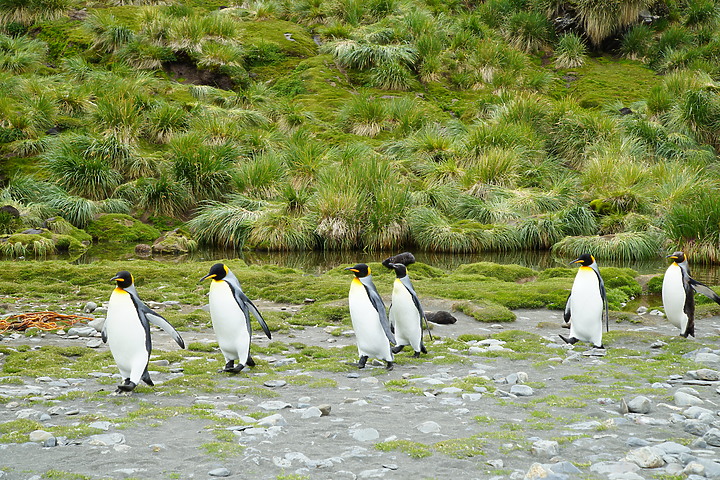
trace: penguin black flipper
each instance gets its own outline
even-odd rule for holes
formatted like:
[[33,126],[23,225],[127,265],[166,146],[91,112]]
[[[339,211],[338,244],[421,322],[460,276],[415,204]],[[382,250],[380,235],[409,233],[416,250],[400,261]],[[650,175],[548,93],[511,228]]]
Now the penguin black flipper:
[[424,311],[420,303],[419,298],[413,287],[411,282],[408,276],[403,276],[405,277],[399,278],[400,282],[404,285],[410,294],[414,304],[419,314],[421,322],[421,328],[423,320],[424,320],[425,327],[431,340],[433,339]]
[[185,348],[185,344],[183,339],[173,326],[163,317],[149,308],[143,302],[141,305],[141,309],[150,323],[152,323],[160,328],[170,335],[173,339],[181,348]]
[[569,293],[567,298],[563,316],[565,323],[569,323],[571,319],[571,312],[570,305],[571,293]]
[[700,293],[705,296],[719,304],[720,304],[720,298],[711,288],[704,284],[690,277],[689,278],[689,284],[696,292]]
[[373,306],[378,313],[380,322],[386,335],[386,336],[391,343],[395,344],[397,343],[393,333],[391,330],[384,304],[381,297],[375,288],[373,284],[367,285],[362,278],[360,280],[364,287]]
[[607,333],[609,330],[609,309],[604,282],[600,273],[595,264],[593,263],[592,267],[598,278],[600,293],[603,302],[604,308],[604,321]]
[[693,285],[694,279],[688,276],[684,276],[684,280],[683,284],[685,292],[685,303],[683,307],[683,310],[687,317],[687,323],[684,331],[681,332],[681,336],[685,338],[689,336],[694,336],[694,323],[695,301],[693,289],[694,289]]
[[249,315],[250,312],[256,318],[262,329],[268,338],[271,339],[271,333],[261,314],[251,300],[243,292],[238,279],[232,272],[229,271],[223,280],[229,285],[235,299],[235,300],[245,315],[248,331],[251,335],[252,330]]
[[260,325],[263,331],[266,335],[268,339],[271,339],[271,333],[268,326],[264,320],[264,319],[259,311],[250,299],[241,292],[240,292],[243,297],[247,300],[247,305],[248,309],[256,319]]

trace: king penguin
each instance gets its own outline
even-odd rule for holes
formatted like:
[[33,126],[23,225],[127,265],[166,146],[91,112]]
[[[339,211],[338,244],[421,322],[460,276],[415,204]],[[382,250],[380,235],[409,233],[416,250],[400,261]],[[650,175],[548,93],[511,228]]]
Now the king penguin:
[[664,276],[662,287],[662,296],[666,317],[674,326],[680,328],[680,335],[684,337],[695,336],[694,327],[694,315],[695,309],[694,292],[701,293],[720,305],[720,298],[715,292],[705,285],[692,278],[687,259],[683,252],[677,251],[666,257],[674,261],[668,268]]
[[152,310],[140,300],[134,284],[132,275],[127,271],[122,271],[110,280],[116,282],[116,286],[110,297],[106,319],[102,332],[102,340],[108,344],[114,359],[124,381],[117,388],[116,393],[133,391],[141,379],[150,386],[154,386],[147,369],[152,347],[149,324],[150,322],[161,328],[170,335],[181,348],[185,347],[184,342],[180,335],[163,317]]
[[251,366],[256,365],[249,352],[252,333],[249,313],[256,318],[267,337],[271,339],[271,333],[261,314],[252,302],[243,292],[239,280],[224,263],[217,263],[211,267],[209,273],[200,280],[212,279],[210,287],[209,300],[211,319],[218,343],[226,362],[224,368],[219,372],[239,373],[246,365]]
[[577,273],[565,307],[564,316],[565,321],[570,323],[570,337],[560,336],[566,343],[573,344],[580,340],[590,342],[595,348],[604,348],[602,343],[603,327],[603,314],[605,319],[606,330],[608,326],[608,318],[609,314],[604,283],[594,257],[589,254],[583,254],[570,264],[579,263],[580,267]]
[[393,354],[399,353],[407,344],[413,348],[415,358],[419,357],[421,352],[427,353],[423,340],[423,320],[431,339],[432,338],[422,306],[407,273],[407,267],[401,263],[390,263],[386,265],[397,273],[393,288],[391,304],[388,315],[395,334],[396,344],[392,349]]
[[385,306],[372,280],[371,271],[367,264],[358,264],[345,269],[356,274],[351,283],[348,300],[351,319],[356,338],[359,357],[358,368],[364,368],[369,357],[385,360],[387,370],[392,370],[394,358],[389,342],[396,343],[386,313]]

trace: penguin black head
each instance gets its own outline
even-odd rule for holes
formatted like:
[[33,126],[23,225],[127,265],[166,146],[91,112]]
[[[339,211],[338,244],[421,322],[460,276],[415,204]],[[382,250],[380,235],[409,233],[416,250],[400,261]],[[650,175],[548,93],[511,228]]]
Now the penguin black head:
[[595,262],[595,261],[594,257],[590,254],[587,253],[583,254],[575,260],[569,263],[571,263],[571,264],[575,263],[579,263],[583,266],[589,266]]
[[110,281],[116,281],[118,287],[124,289],[130,287],[133,283],[133,278],[129,271],[121,271],[116,274]]
[[208,274],[201,278],[199,282],[201,282],[206,279],[211,278],[215,280],[221,280],[228,274],[228,269],[226,265],[222,263],[215,263],[210,269]]
[[388,265],[395,271],[397,279],[398,278],[406,277],[407,273],[407,269],[405,265],[401,263],[393,263]]
[[344,270],[347,270],[352,271],[355,275],[356,277],[361,278],[368,276],[371,272],[370,271],[370,267],[367,265],[362,263],[356,265],[352,267],[349,267]]
[[677,251],[665,257],[668,258],[672,259],[677,263],[681,263],[685,261],[686,259],[684,253],[681,251]]

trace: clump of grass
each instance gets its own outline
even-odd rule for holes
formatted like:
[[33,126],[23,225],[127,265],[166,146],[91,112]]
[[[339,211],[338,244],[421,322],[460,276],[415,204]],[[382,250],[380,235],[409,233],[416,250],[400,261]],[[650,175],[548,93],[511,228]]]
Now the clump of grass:
[[555,51],[555,65],[560,68],[574,68],[582,66],[585,62],[587,55],[587,48],[580,36],[574,33],[570,33],[562,35],[558,42]]
[[381,442],[375,444],[375,448],[381,451],[386,452],[394,450],[398,450],[409,455],[412,458],[418,459],[427,457],[432,455],[432,449],[426,445],[421,443],[408,440],[394,440],[392,441]]
[[623,232],[612,235],[567,237],[551,246],[554,253],[568,257],[573,256],[577,257],[582,252],[590,253],[600,261],[604,259],[633,261],[647,259],[656,258],[662,246],[663,236],[655,232]]
[[476,320],[485,323],[499,323],[512,322],[516,320],[515,314],[506,307],[487,300],[480,300],[475,302],[466,302],[454,304],[452,307],[453,311],[458,311],[470,316]]

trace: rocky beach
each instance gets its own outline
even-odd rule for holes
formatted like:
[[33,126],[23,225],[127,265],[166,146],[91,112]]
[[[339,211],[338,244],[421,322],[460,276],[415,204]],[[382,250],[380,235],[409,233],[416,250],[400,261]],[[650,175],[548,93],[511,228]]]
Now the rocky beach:
[[[112,394],[119,379],[114,364],[73,366],[86,350],[100,355],[106,348],[93,328],[81,324],[60,335],[51,332],[33,336],[6,332],[0,344],[0,363],[6,372],[35,355],[60,347],[70,351],[66,365],[54,365],[49,374],[0,376],[0,479],[35,480],[44,478],[91,479],[235,478],[240,479],[439,479],[443,478],[486,479],[595,478],[617,480],[688,478],[720,478],[720,383],[720,317],[708,317],[698,321],[698,339],[681,339],[662,315],[639,314],[622,323],[612,322],[604,350],[562,343],[557,334],[563,333],[561,311],[516,309],[517,320],[510,324],[482,324],[458,312],[456,324],[433,326],[433,341],[426,338],[429,354],[413,360],[409,351],[399,353],[395,370],[387,372],[381,363],[369,363],[365,370],[355,369],[354,336],[349,329],[307,326],[276,334],[271,341],[255,333],[252,347],[257,365],[234,376],[215,372],[221,361],[212,330],[181,331],[190,350],[179,350],[162,331],[153,330],[154,354],[150,368],[156,387],[141,386],[130,396]],[[287,311],[302,307],[259,302],[260,309]],[[447,301],[428,301],[428,311],[448,308]],[[305,362],[308,352],[325,363]]]

